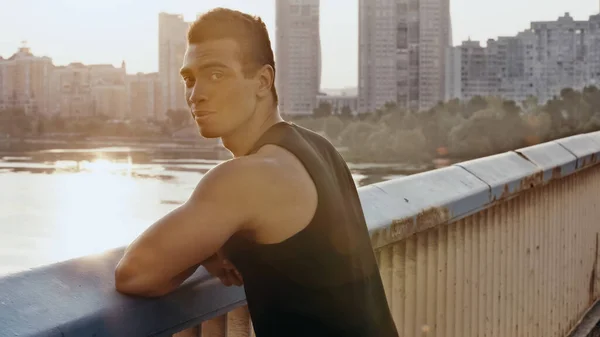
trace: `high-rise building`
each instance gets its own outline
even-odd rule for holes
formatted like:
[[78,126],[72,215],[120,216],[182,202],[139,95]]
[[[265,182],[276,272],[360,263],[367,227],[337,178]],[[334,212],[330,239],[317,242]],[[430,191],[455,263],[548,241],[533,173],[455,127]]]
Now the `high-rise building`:
[[448,47],[446,55],[445,94],[444,100],[447,101],[457,98],[461,100],[462,96],[462,50],[461,45],[457,47]]
[[128,117],[134,119],[158,119],[158,116],[162,113],[162,101],[163,97],[162,92],[162,87],[158,73],[153,73],[145,74],[139,73],[135,75],[128,75],[127,83],[128,87],[128,104],[130,113]]
[[6,109],[15,108],[24,110],[26,114],[41,115],[48,115],[52,113],[50,85],[52,71],[54,67],[50,58],[34,56],[25,44],[17,50],[17,52],[7,59],[0,59],[0,107]]
[[588,66],[588,79],[590,83],[600,88],[600,14],[590,16],[588,31],[586,38],[587,53],[586,56],[586,62]]
[[482,47],[479,41],[473,41],[469,40],[464,42],[459,47],[448,48],[447,69],[446,79],[447,81],[447,93],[446,100],[457,98],[468,100],[475,96],[487,96],[493,89],[494,77],[490,70],[492,65],[490,64],[491,58],[488,57],[486,48]]
[[276,5],[276,87],[278,92],[280,113],[287,115],[310,115],[317,104],[317,95],[320,89],[321,73],[321,52],[319,22],[319,0],[277,0]]
[[187,105],[185,101],[184,86],[179,73],[183,63],[184,54],[187,47],[187,39],[186,35],[190,24],[184,21],[183,16],[161,12],[159,15],[159,74],[162,85],[163,103],[162,111],[158,117],[160,119],[165,119],[167,110],[172,110],[187,109]]
[[7,106],[8,102],[5,102],[4,92],[5,82],[7,79],[6,71],[6,67],[2,66],[4,59],[1,55],[0,57],[0,111],[7,109]]
[[576,21],[567,13],[556,21],[540,22],[532,22],[531,29],[535,35],[537,52],[535,56],[539,66],[534,72],[539,76],[540,88],[539,96],[542,101],[546,101],[565,87],[577,88],[585,84],[586,51],[585,47],[589,25],[589,21]]
[[389,102],[395,103],[399,106],[415,110],[426,109],[433,106],[444,98],[445,88],[446,48],[451,45],[451,26],[449,0],[359,0],[359,108],[361,112],[372,111],[382,107]]

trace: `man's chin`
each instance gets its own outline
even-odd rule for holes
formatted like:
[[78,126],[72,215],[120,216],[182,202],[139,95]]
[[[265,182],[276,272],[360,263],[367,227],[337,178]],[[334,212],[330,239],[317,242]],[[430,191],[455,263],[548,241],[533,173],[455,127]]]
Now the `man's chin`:
[[199,127],[199,134],[204,138],[210,139],[219,138],[221,137],[220,133],[205,127]]

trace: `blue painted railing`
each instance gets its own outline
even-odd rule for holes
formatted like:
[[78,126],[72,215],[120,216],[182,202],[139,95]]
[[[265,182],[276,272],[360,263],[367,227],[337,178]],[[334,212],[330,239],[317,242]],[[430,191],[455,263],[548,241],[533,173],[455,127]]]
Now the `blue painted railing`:
[[136,298],[120,294],[115,290],[114,277],[115,267],[123,254],[123,248],[99,255],[80,258],[13,275],[0,279],[0,336],[22,337],[106,337],[169,336],[177,332],[223,314],[245,304],[245,295],[242,287],[225,287],[218,280],[210,277],[202,267],[176,291],[160,299]]

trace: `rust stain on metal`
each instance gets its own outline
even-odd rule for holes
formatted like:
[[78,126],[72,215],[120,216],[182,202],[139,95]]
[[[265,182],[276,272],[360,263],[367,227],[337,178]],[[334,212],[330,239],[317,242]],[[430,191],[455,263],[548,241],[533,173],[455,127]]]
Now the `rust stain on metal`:
[[444,223],[450,220],[451,214],[448,208],[444,207],[432,207],[419,212],[416,216],[412,216],[397,220],[393,220],[391,227],[391,237],[395,240],[405,238],[411,235],[426,229],[431,228]]
[[596,233],[596,237],[595,254],[592,270],[590,277],[589,286],[589,303],[590,305],[594,303],[595,301],[594,294],[595,296],[595,287],[597,271],[598,258],[599,248],[599,235],[600,234]]
[[391,226],[391,234],[392,238],[397,239],[406,237],[414,232],[414,221],[412,216],[397,220],[393,220]]
[[[502,200],[507,198],[511,194],[508,183],[503,186],[503,188],[502,192],[500,196],[497,200]],[[496,201],[496,198],[493,200]]]
[[538,171],[540,172],[537,172],[532,175],[527,176],[522,179],[519,188],[519,190],[526,190],[530,188],[533,188],[542,184],[543,182],[543,171]]
[[450,218],[450,212],[448,208],[444,207],[435,207],[421,211],[416,217],[416,227],[419,229],[423,229],[430,228],[443,223],[447,222]]
[[583,168],[594,165],[598,162],[598,159],[595,153],[590,156],[589,160],[584,159],[581,168]]
[[559,166],[558,166],[552,169],[551,181],[552,180],[560,179],[562,176],[562,168]]
[[[499,197],[493,196],[492,199],[492,203],[504,200],[522,191],[536,187],[543,184],[543,170],[522,178],[519,183],[515,190],[511,191],[509,185],[510,184],[504,184],[503,187],[502,192]],[[560,177],[560,167],[558,173]],[[553,169],[553,176],[555,173]]]

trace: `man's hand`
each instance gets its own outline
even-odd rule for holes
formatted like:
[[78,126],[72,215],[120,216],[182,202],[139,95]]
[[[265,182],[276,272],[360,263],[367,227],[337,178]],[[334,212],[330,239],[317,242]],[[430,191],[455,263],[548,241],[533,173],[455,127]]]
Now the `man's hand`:
[[219,278],[224,285],[228,287],[234,285],[239,286],[243,285],[243,280],[241,275],[232,263],[223,255],[222,251],[218,251],[218,252],[202,263],[202,264],[209,273],[215,277]]

